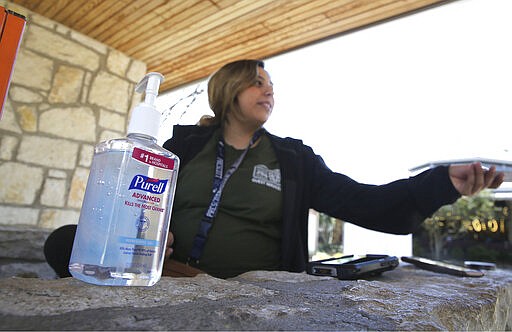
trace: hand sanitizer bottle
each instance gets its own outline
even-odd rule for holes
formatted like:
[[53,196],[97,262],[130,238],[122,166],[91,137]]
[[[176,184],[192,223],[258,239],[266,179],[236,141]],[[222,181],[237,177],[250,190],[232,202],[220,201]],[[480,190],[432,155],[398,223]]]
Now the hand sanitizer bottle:
[[155,284],[161,276],[179,165],[179,160],[177,156],[156,144],[161,115],[154,105],[163,76],[158,73],[148,73],[136,87],[137,93],[146,90],[144,101],[134,108],[128,128],[127,138],[108,140],[96,145],[69,265],[69,270],[73,277],[83,281],[99,285],[140,286],[150,286]]

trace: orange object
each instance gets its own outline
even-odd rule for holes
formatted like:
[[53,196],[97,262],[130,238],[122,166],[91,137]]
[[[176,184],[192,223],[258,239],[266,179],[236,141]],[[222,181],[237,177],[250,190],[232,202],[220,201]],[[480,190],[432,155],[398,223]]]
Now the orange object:
[[0,6],[0,120],[1,120],[3,108],[5,102],[16,57],[26,22],[26,18],[23,16]]

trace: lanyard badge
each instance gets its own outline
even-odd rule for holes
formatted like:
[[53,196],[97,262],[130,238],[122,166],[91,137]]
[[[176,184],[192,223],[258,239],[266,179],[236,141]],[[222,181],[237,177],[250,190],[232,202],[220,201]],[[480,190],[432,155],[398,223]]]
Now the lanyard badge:
[[212,192],[212,198],[208,207],[204,215],[201,220],[198,230],[193,242],[193,246],[189,254],[188,262],[193,261],[198,263],[204,249],[208,234],[211,228],[219,207],[223,189],[231,176],[238,168],[244,159],[248,151],[255,142],[260,138],[264,131],[262,128],[254,134],[246,148],[234,163],[229,168],[224,175],[225,147],[225,143],[222,135],[218,142],[217,149],[215,167]]

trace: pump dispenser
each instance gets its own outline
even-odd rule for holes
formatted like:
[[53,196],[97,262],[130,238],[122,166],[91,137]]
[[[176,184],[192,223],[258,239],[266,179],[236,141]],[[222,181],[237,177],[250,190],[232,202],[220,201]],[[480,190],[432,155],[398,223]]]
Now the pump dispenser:
[[158,73],[148,73],[135,88],[137,92],[145,92],[145,100],[133,109],[126,138],[108,140],[95,146],[94,154],[70,261],[69,269],[72,276],[83,281],[99,285],[128,286],[152,286],[161,278],[166,244],[179,166],[179,160],[177,156],[156,144],[160,123],[161,114],[154,105],[163,76]]
[[158,95],[158,91],[160,84],[164,78],[160,73],[152,72],[146,75],[135,87],[135,91],[141,93],[145,91],[145,100],[134,108],[128,128],[128,134],[133,133],[144,134],[156,138],[158,135],[160,124],[161,113],[155,107],[156,98]]

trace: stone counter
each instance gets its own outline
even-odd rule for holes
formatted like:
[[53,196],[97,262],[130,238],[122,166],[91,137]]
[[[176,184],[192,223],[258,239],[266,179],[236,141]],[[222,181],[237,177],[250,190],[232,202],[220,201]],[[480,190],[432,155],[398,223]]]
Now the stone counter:
[[0,280],[0,330],[7,330],[510,330],[512,326],[512,272],[500,270],[491,271],[481,278],[463,278],[424,271],[404,263],[395,270],[369,280],[347,281],[296,273],[255,271],[225,281],[204,275],[193,278],[162,278],[154,287],[105,287],[90,285],[71,278],[56,280],[46,280],[31,278],[9,278]]

